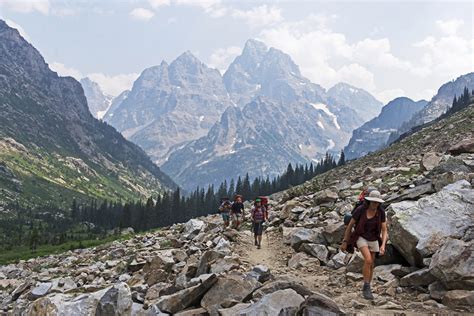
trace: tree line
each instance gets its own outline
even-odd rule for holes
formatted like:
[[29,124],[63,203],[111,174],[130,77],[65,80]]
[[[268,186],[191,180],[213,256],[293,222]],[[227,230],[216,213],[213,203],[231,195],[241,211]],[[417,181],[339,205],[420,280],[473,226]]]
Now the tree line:
[[250,180],[248,173],[243,177],[222,182],[217,188],[210,184],[206,189],[199,187],[188,195],[184,195],[178,187],[174,192],[166,191],[161,196],[150,197],[145,201],[112,202],[92,200],[86,204],[73,200],[69,210],[62,210],[52,206],[24,209],[17,204],[9,206],[18,216],[0,221],[0,228],[3,245],[29,245],[31,249],[35,249],[38,244],[59,244],[66,241],[97,238],[107,236],[112,232],[119,233],[122,228],[131,227],[136,231],[145,231],[153,228],[164,227],[177,223],[186,221],[192,218],[215,213],[223,197],[232,197],[236,194],[240,194],[247,200],[253,200],[256,196],[267,195],[284,190],[304,182],[339,165],[345,164],[345,157],[342,151],[338,161],[328,152],[319,162],[304,165],[300,164],[293,166],[290,162],[284,173],[272,179],[260,177]]

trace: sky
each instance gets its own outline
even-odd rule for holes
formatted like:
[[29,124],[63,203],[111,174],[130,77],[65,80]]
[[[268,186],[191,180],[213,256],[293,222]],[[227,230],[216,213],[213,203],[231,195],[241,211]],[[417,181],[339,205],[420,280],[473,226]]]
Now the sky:
[[145,68],[160,64],[162,60],[170,62],[188,49],[203,62],[223,72],[239,53],[249,38],[258,39],[289,54],[300,68],[303,75],[327,89],[339,82],[345,82],[367,90],[385,104],[395,97],[407,96],[413,99],[430,99],[442,84],[474,70],[474,1],[314,1],[194,0],[0,0],[0,18],[16,29],[40,51],[51,68],[62,75],[70,75],[78,79],[87,76],[98,83],[107,94],[116,95],[132,86],[133,82]]

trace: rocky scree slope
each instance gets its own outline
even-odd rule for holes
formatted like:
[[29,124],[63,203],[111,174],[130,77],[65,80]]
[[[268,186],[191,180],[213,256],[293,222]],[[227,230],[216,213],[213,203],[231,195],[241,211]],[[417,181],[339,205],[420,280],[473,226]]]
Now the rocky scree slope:
[[418,126],[431,122],[446,112],[452,105],[454,96],[458,97],[462,94],[465,87],[467,87],[470,91],[474,90],[474,73],[469,73],[459,77],[452,81],[446,83],[439,88],[436,94],[425,107],[413,116],[413,118],[403,124],[398,131],[392,133],[389,138],[388,142],[389,144],[395,141],[403,134]]
[[175,186],[172,180],[157,168],[139,147],[126,140],[112,127],[95,119],[89,112],[83,90],[79,82],[70,77],[59,77],[56,73],[51,71],[38,51],[21,37],[17,31],[7,26],[5,22],[0,21],[0,180],[2,190],[1,201],[13,201],[26,202],[30,205],[53,201],[58,203],[69,202],[73,196],[83,198],[90,197],[114,199],[133,199],[150,195]]
[[[0,303],[3,310],[14,314],[85,315],[307,315],[349,314],[362,311],[370,314],[398,315],[402,312],[407,315],[444,314],[470,311],[474,307],[473,267],[474,147],[473,123],[474,110],[472,106],[421,131],[386,149],[319,176],[303,185],[271,197],[272,210],[262,249],[255,250],[247,224],[239,231],[222,228],[221,219],[216,215],[192,220],[152,233],[136,236],[129,240],[95,248],[71,251],[63,254],[33,259],[0,267]],[[363,300],[360,292],[362,259],[357,253],[350,258],[337,250],[343,232],[342,215],[349,210],[364,185],[373,185],[381,190],[390,206],[387,211],[390,228],[390,241],[386,255],[377,260],[373,285],[375,301]]]
[[416,102],[406,97],[400,97],[391,101],[384,107],[379,115],[353,131],[352,136],[348,144],[344,149],[345,154],[347,159],[354,159],[366,155],[371,152],[374,152],[386,146],[391,133],[398,131],[402,124],[408,121],[428,103],[424,100]]

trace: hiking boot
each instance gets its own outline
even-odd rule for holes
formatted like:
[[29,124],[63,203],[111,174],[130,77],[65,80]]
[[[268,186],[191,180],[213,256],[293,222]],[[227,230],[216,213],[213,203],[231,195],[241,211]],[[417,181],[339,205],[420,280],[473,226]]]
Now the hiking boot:
[[257,249],[261,249],[261,245],[259,243],[257,246]]
[[374,296],[373,295],[370,287],[364,287],[362,290],[363,297],[368,300],[374,300]]
[[258,246],[258,243],[256,239],[255,242],[255,246]]

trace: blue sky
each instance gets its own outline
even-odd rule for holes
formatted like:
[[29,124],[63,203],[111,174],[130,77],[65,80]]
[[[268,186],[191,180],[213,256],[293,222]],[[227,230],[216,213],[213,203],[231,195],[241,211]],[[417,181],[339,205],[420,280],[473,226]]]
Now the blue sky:
[[84,76],[89,76],[100,84],[107,93],[115,95],[128,88],[143,69],[158,64],[163,60],[171,61],[188,49],[204,62],[223,71],[239,52],[248,38],[258,38],[270,46],[280,48],[291,56],[300,67],[302,73],[314,82],[328,88],[341,80],[367,90],[384,102],[401,95],[417,99],[423,98],[430,99],[440,85],[461,75],[474,70],[473,2],[407,1],[294,1],[156,0],[0,0],[0,16],[23,33],[26,37],[43,55],[52,68],[63,75],[71,75],[79,79]]

